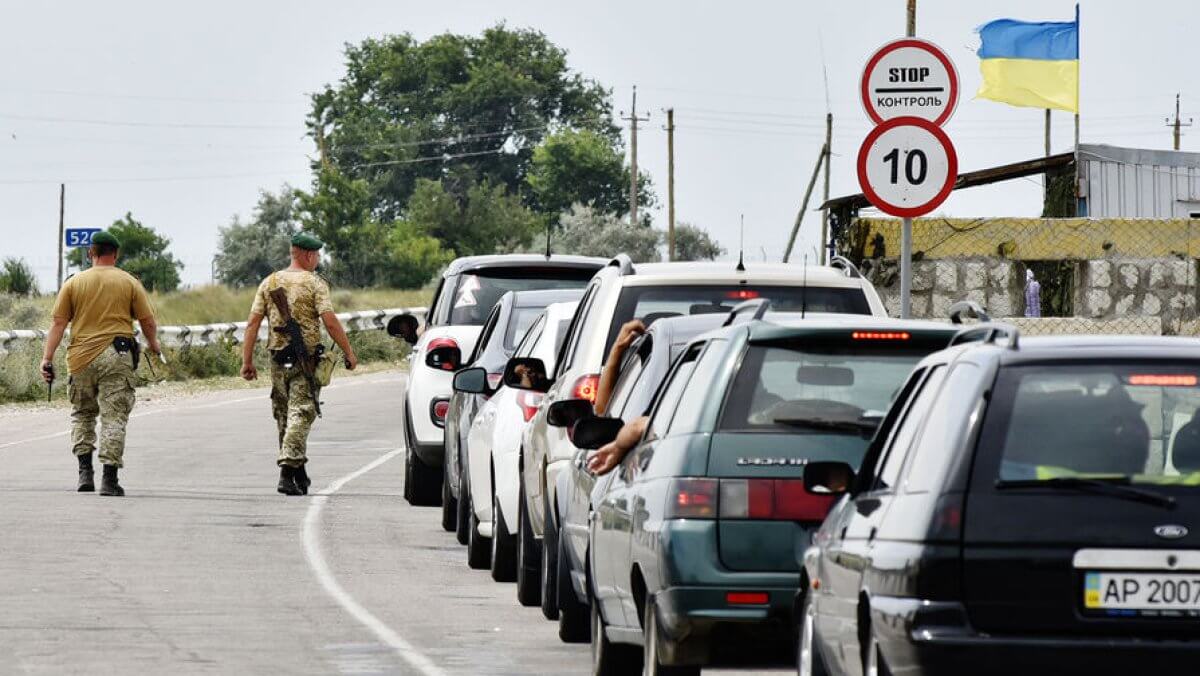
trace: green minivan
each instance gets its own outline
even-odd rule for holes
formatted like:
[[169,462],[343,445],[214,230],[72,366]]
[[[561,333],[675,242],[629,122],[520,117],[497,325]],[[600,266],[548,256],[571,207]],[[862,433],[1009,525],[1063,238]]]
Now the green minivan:
[[[802,554],[836,498],[806,491],[802,477],[809,461],[843,461],[857,467],[880,419],[915,363],[946,346],[960,327],[945,323],[840,315],[766,314],[760,311],[751,318],[732,315],[726,326],[695,338],[685,347],[654,398],[644,439],[596,489],[587,564],[591,601],[594,674],[648,673],[694,674],[707,665],[786,664],[794,658],[793,600],[800,583]],[[578,422],[574,436],[595,448],[616,427],[600,417]]]

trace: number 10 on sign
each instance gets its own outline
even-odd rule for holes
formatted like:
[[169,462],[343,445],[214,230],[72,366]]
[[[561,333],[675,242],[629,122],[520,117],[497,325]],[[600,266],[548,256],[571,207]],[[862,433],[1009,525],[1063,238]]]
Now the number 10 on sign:
[[873,129],[861,146],[858,157],[858,172],[860,184],[867,199],[881,211],[897,217],[910,218],[927,214],[943,203],[952,190],[957,177],[957,157],[952,144],[941,128],[928,121],[913,117],[901,117],[886,121]]

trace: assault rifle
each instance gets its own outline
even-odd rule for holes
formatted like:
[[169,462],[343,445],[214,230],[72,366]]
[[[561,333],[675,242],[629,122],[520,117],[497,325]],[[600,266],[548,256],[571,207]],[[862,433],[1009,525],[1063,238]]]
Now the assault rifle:
[[321,417],[321,412],[318,389],[315,373],[316,359],[310,353],[304,342],[301,328],[291,314],[285,289],[276,288],[269,291],[269,296],[279,312],[285,325],[273,329],[285,335],[288,340],[289,361],[299,367],[305,378],[313,398],[314,406],[317,416]]

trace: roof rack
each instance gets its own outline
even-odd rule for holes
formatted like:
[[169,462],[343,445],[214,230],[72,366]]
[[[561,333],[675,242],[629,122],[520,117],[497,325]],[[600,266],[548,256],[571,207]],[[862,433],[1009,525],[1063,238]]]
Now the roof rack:
[[948,347],[972,342],[993,343],[1012,350],[1018,349],[1020,332],[1016,326],[1001,322],[993,322],[990,317],[980,305],[972,301],[964,300],[952,305],[949,312],[949,317],[952,324],[961,325],[963,313],[968,312],[979,320],[980,324],[959,331],[951,340]]
[[862,275],[858,268],[848,259],[840,255],[835,255],[830,259],[829,266],[844,270],[847,276],[853,278],[861,278]]
[[624,253],[620,253],[613,257],[607,265],[611,267],[615,267],[619,269],[619,274],[623,276],[626,275],[634,274],[635,270],[631,259],[629,255]]
[[730,311],[728,316],[721,326],[725,327],[729,326],[735,322],[739,314],[753,310],[753,314],[750,320],[761,320],[770,307],[770,299],[760,298],[745,301],[737,305]]

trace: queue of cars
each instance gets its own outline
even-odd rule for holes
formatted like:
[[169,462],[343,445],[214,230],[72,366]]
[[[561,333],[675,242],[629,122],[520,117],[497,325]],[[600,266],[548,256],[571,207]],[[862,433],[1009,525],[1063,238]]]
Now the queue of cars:
[[[1028,339],[967,302],[954,307],[950,323],[887,319],[874,289],[843,259],[828,267],[675,263],[635,265],[619,255],[578,285],[550,280],[573,291],[521,291],[505,295],[488,317],[472,356],[448,369],[424,335],[425,368],[453,372],[454,397],[448,408],[445,473],[456,485],[422,485],[413,491],[456,501],[442,521],[466,542],[468,563],[516,584],[519,603],[540,606],[566,642],[592,642],[593,674],[695,674],[708,665],[795,663],[800,674],[1105,673],[1155,660],[1156,670],[1173,674],[1200,654],[1200,552],[1188,523],[1200,507],[1200,342],[1177,339]],[[588,463],[621,447],[613,470],[595,475]],[[389,331],[415,338],[415,321],[399,317]],[[513,308],[539,308],[526,325]],[[982,321],[960,326],[968,312]]]

